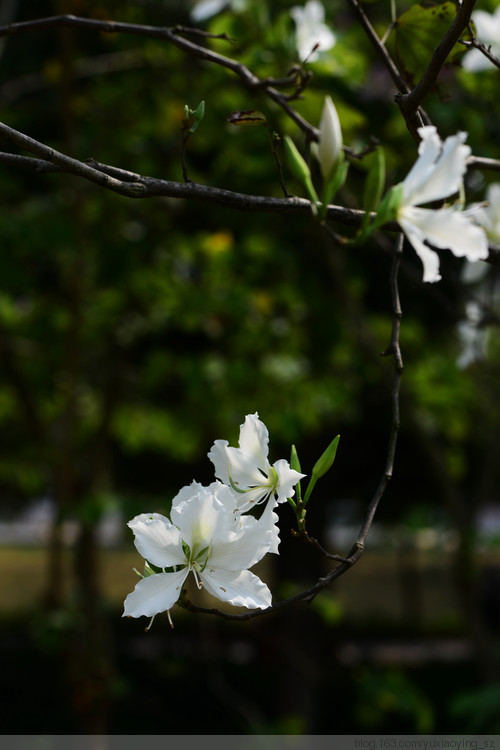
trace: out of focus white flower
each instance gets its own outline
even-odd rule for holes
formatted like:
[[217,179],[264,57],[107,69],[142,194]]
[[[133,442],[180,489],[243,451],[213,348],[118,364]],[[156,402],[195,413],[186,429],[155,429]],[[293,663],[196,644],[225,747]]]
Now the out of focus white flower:
[[296,25],[296,45],[300,60],[303,61],[307,59],[310,61],[316,60],[320,54],[329,50],[335,45],[336,39],[335,35],[324,22],[325,16],[323,5],[319,0],[310,0],[303,6],[295,6],[291,8],[290,13]]
[[483,227],[487,235],[495,244],[500,245],[500,183],[491,183],[487,189],[486,198],[487,205],[472,206],[471,214],[479,225]]
[[[472,18],[476,28],[476,35],[479,41],[487,47],[490,47],[490,51],[497,57],[500,57],[500,5],[492,15],[485,11],[479,10],[473,11]],[[463,68],[468,71],[473,72],[494,68],[494,64],[478,49],[473,48],[464,55],[462,63]]]
[[190,14],[193,21],[197,23],[202,22],[214,16],[218,13],[226,8],[230,8],[234,13],[239,13],[245,10],[247,4],[247,0],[199,0],[193,7]]
[[481,307],[476,301],[470,300],[466,305],[466,317],[458,325],[458,333],[461,345],[461,352],[457,360],[457,365],[460,369],[464,369],[473,363],[481,360],[486,359],[489,334],[489,330],[481,325],[483,315]]

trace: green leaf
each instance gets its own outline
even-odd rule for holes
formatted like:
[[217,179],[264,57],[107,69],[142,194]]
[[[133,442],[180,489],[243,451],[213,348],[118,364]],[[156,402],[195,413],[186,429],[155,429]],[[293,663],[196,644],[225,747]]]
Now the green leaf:
[[401,203],[402,198],[403,184],[399,183],[391,188],[389,190],[380,204],[373,224],[369,227],[367,227],[367,230],[370,234],[389,221],[395,220],[397,215],[398,209]]
[[[414,86],[418,81],[427,67],[433,53],[455,18],[457,9],[456,3],[448,1],[443,3],[433,2],[420,3],[412,6],[397,19],[395,29],[395,52],[399,65],[403,69],[406,79]],[[450,54],[447,61],[452,62],[459,54],[463,54],[465,50],[464,46],[457,43]],[[463,38],[468,38],[466,33]]]
[[202,100],[195,110],[192,112],[192,116],[193,120],[189,132],[190,134],[194,133],[201,122],[204,116],[205,112],[205,102],[206,101]]

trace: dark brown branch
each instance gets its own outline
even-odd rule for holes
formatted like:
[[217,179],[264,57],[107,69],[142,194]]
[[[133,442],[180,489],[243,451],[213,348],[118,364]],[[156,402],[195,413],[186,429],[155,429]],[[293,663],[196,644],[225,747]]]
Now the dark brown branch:
[[283,94],[271,85],[262,81],[256,76],[244,65],[232,59],[201,46],[179,35],[180,31],[191,34],[194,30],[181,27],[167,28],[79,17],[71,15],[59,15],[12,24],[0,28],[0,38],[26,32],[49,28],[71,27],[76,28],[85,28],[104,33],[125,33],[163,40],[177,47],[190,55],[225,68],[237,75],[249,89],[264,91],[271,100],[278,104],[306,135],[311,140],[316,140],[319,132],[288,104],[289,97]]
[[[384,64],[399,92],[396,96],[396,102],[399,96],[409,96],[409,89],[399,70],[389,54],[385,45],[379,37],[370,22],[358,0],[348,0],[351,6],[355,12],[369,40]],[[417,107],[413,111],[407,112],[400,107],[400,110],[406,122],[407,127],[414,139],[418,142],[419,138],[417,132],[418,128],[425,124],[431,124],[426,114]]]
[[389,482],[392,478],[395,454],[400,424],[400,416],[399,399],[400,385],[403,372],[403,362],[399,342],[400,325],[402,316],[402,312],[399,295],[398,276],[402,254],[404,235],[400,232],[394,253],[390,279],[391,295],[393,311],[393,322],[391,340],[388,348],[383,352],[381,356],[394,356],[394,372],[391,396],[392,408],[392,421],[389,439],[385,471],[381,478],[377,489],[369,506],[364,523],[353,549],[353,553],[359,547],[363,548],[377,508]]
[[[35,159],[20,155],[0,152],[0,163],[28,168],[41,173],[68,173],[85,178],[108,190],[130,198],[142,198],[167,197],[208,202],[247,212],[288,213],[303,215],[312,215],[310,200],[298,197],[283,198],[249,195],[195,183],[181,183],[143,176],[111,166],[100,164],[92,159],[85,163],[66,156],[23,135],[23,139],[16,138],[16,143],[24,142],[24,147],[37,153],[46,155],[44,159]],[[362,223],[364,211],[332,205],[327,209],[327,218],[349,226],[358,227]],[[398,226],[393,222],[386,228],[396,230]],[[5,134],[4,127],[0,122],[0,136]]]
[[415,114],[425,98],[435,85],[442,68],[461,35],[470,23],[471,16],[476,0],[462,0],[457,9],[457,13],[453,22],[432,55],[431,59],[419,82],[411,92],[406,94],[401,93],[396,96],[396,100],[404,117],[410,117]]

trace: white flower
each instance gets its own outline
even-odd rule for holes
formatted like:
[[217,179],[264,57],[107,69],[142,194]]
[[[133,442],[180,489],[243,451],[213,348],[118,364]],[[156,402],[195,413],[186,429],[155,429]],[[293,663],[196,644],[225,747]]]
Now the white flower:
[[131,594],[126,597],[123,616],[141,617],[146,616],[151,617],[172,607],[178,599],[187,575],[192,572],[199,588],[203,587],[212,595],[235,606],[265,609],[271,605],[271,593],[266,585],[248,569],[261,559],[273,543],[272,532],[254,519],[235,531],[234,520],[224,504],[207,489],[200,486],[198,490],[188,498],[172,507],[171,520],[160,514],[141,514],[127,524],[134,531],[136,548],[147,561],[160,568],[173,568],[172,572],[156,573],[140,580]]
[[486,195],[487,205],[477,205],[471,206],[471,213],[478,224],[485,229],[487,235],[495,244],[500,245],[500,183],[494,183],[489,185]]
[[330,96],[326,96],[324,102],[319,128],[318,157],[322,174],[324,179],[330,178],[338,162],[342,144],[342,133],[339,118],[336,109]]
[[[475,11],[472,15],[472,19],[475,25],[477,37],[496,57],[500,57],[500,5],[496,10],[494,14],[490,14],[485,11],[479,10]],[[467,52],[463,59],[462,65],[465,70],[472,72],[476,72],[488,69],[495,68],[494,64],[479,50],[474,48]]]
[[464,145],[467,133],[460,132],[442,142],[433,126],[419,128],[419,133],[422,139],[419,145],[419,157],[402,184],[402,198],[397,213],[397,221],[422,261],[424,269],[423,281],[434,282],[440,280],[439,267],[439,256],[426,243],[441,249],[448,248],[457,256],[473,261],[484,259],[488,256],[488,245],[485,232],[475,224],[469,215],[447,207],[435,210],[417,207],[422,204],[441,200],[457,192],[460,188],[466,168],[466,160],[471,151],[469,146]]
[[238,530],[258,523],[262,532],[271,531],[271,536],[267,538],[269,542],[269,552],[277,554],[280,541],[278,523],[279,518],[275,512],[273,504],[268,503],[258,520],[253,515],[243,515],[239,503],[240,495],[232,490],[230,486],[225,485],[218,481],[211,483],[208,488],[205,488],[194,480],[191,484],[182,488],[172,501],[173,508],[191,497],[196,493],[206,489],[218,499],[224,505],[232,520],[234,530]]
[[202,22],[214,16],[224,9],[228,7],[235,13],[241,12],[246,9],[247,0],[199,0],[193,7],[190,14],[193,21],[197,23]]
[[255,505],[265,501],[272,497],[279,503],[284,502],[294,494],[294,487],[304,475],[290,468],[288,461],[280,459],[271,466],[268,459],[268,448],[269,436],[267,428],[258,418],[258,413],[245,416],[245,422],[240,427],[239,448],[229,447],[226,440],[216,440],[208,455],[215,468],[215,475],[226,485],[230,485],[236,499],[238,512],[244,512]]
[[[304,7],[298,6],[291,7],[290,13],[296,25],[296,44],[300,59],[312,61],[316,60],[321,52],[325,52],[331,49],[335,45],[336,37],[324,22],[324,9],[322,3],[317,0],[309,0]],[[317,45],[317,49],[313,52],[313,50]]]

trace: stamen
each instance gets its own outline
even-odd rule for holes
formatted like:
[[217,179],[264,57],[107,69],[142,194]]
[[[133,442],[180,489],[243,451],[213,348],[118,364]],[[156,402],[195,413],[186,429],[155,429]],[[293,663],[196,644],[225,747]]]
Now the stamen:
[[148,632],[151,627],[153,622],[156,615],[153,615],[153,616],[150,621],[148,626],[145,628],[145,632]]

